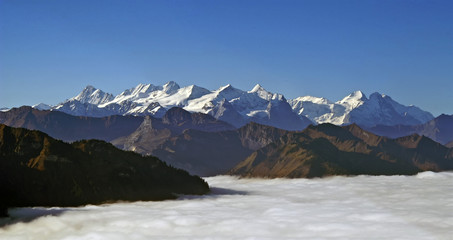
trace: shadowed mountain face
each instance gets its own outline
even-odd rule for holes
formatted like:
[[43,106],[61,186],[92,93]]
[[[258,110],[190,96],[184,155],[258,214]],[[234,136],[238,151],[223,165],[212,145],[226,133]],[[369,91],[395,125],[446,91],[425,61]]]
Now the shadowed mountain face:
[[221,132],[205,132],[197,130],[186,130],[183,134],[176,136],[164,141],[150,153],[162,159],[173,166],[185,169],[191,173],[203,176],[210,176],[219,174],[223,174],[229,170],[255,150],[263,147],[272,142],[277,140],[289,131],[282,130],[275,128],[254,123],[250,123],[239,129]]
[[443,114],[426,123],[421,125],[411,126],[400,125],[392,126],[384,126],[380,125],[369,128],[367,130],[379,135],[395,138],[409,135],[414,134],[423,135],[432,139],[442,144],[446,144],[453,141],[453,115],[447,115]]
[[[208,172],[223,173],[235,165],[234,160],[229,159],[230,165],[218,160],[216,166],[228,166],[224,167],[213,167],[209,164],[204,166],[192,162],[206,163],[218,158],[218,153],[213,155],[205,154],[211,149],[194,146],[195,142],[191,143],[189,148],[176,147],[180,150],[174,157],[174,152],[167,152],[169,146],[176,141],[171,138],[184,138],[183,132],[190,129],[213,133],[208,135],[217,135],[213,132],[224,131],[232,131],[234,127],[209,115],[198,113],[190,113],[180,108],[169,109],[161,119],[152,117],[116,116],[98,118],[74,116],[56,111],[41,111],[27,107],[22,107],[6,112],[0,112],[0,123],[4,123],[10,126],[41,130],[56,138],[68,141],[75,141],[83,139],[99,139],[109,141],[120,149],[131,150],[144,155],[158,155],[165,158],[163,160],[175,166],[183,167],[188,170],[193,170],[193,173],[204,175]],[[251,152],[248,150],[238,149],[234,143],[226,142],[222,145],[221,139],[215,140],[208,137],[212,141],[206,143],[210,147],[214,145],[216,149],[222,146],[227,148],[229,152],[239,155],[235,159],[241,160]],[[196,159],[190,158],[191,155]],[[196,148],[198,152],[194,152]]]
[[146,116],[140,126],[133,132],[129,135],[115,139],[111,141],[114,145],[122,149],[134,151],[143,154],[154,154],[153,151],[166,141],[173,137],[180,135],[186,130],[190,129],[203,131],[206,132],[214,132],[232,130],[235,128],[234,127],[225,122],[216,119],[209,115],[198,113],[190,113],[180,108],[172,108],[166,112],[162,119],[158,119],[148,116]]
[[[126,137],[136,132],[138,128],[144,125],[152,123],[152,128],[159,130],[165,129],[169,131],[174,135],[179,134],[186,129],[201,129],[205,131],[222,131],[234,129],[234,127],[224,122],[217,120],[209,115],[198,113],[190,113],[180,108],[173,108],[167,111],[163,118],[161,119],[151,117],[123,116],[118,115],[100,118],[90,117],[73,116],[62,112],[54,111],[43,111],[34,109],[30,107],[22,107],[12,109],[6,112],[0,112],[0,123],[13,127],[20,127],[29,129],[42,131],[55,138],[65,141],[75,141],[83,139],[96,139],[108,141]],[[118,140],[114,143],[120,145],[121,141]]]
[[[144,155],[154,155],[173,166],[184,169],[193,174],[208,176],[225,173],[233,168],[232,174],[273,177],[308,177],[343,174],[412,174],[421,170],[432,170],[436,171],[448,169],[450,162],[441,162],[439,156],[450,157],[451,152],[446,155],[444,147],[438,147],[435,143],[431,145],[427,139],[412,135],[403,143],[404,138],[393,140],[364,131],[355,125],[337,127],[328,124],[309,127],[302,132],[292,132],[251,122],[238,129],[209,115],[198,113],[190,113],[180,108],[172,108],[160,119],[149,116],[144,117],[116,116],[100,118],[77,117],[58,112],[34,110],[30,108],[19,108],[0,114],[0,121],[17,126],[44,129],[44,131],[73,140],[79,140],[83,138],[98,138],[108,140],[120,149],[131,150]],[[432,121],[437,126],[448,126],[448,115],[445,121],[439,117]],[[432,128],[448,132],[448,128]]]
[[0,112],[0,123],[13,127],[20,127],[29,129],[42,131],[55,138],[65,141],[74,141],[84,139],[96,139],[108,141],[130,134],[138,128],[143,121],[143,117],[125,116],[112,116],[99,118],[76,116],[69,115],[65,113],[56,111],[42,111],[34,109],[30,107],[21,107],[19,108],[14,108],[6,112]]
[[122,200],[128,201],[151,200],[158,200],[174,198],[176,194],[203,194],[209,191],[208,185],[199,177],[191,176],[185,171],[170,167],[155,157],[144,157],[136,153],[119,150],[110,144],[99,140],[80,141],[69,144],[56,140],[41,132],[28,130],[21,128],[12,128],[0,124],[0,192],[0,206],[4,212],[6,207],[41,206],[74,206],[88,204],[94,204]]
[[280,138],[280,140],[270,144],[265,147],[254,152],[230,171],[230,174],[252,177],[320,177],[334,175],[356,175],[360,174],[381,175],[406,174],[414,174],[421,171],[440,171],[453,169],[453,150],[422,136],[413,135],[393,140],[385,137],[381,137],[365,131],[353,124],[345,127],[340,127],[329,124],[322,124],[317,126],[312,126],[299,133],[289,133]]

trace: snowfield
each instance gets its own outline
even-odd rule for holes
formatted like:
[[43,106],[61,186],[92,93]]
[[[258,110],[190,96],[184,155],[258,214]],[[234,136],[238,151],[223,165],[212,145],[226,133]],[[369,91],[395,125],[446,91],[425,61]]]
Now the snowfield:
[[426,172],[413,176],[376,176],[334,177],[322,179],[243,179],[227,176],[219,176],[206,179],[214,191],[208,196],[181,196],[177,201],[120,203],[98,206],[89,206],[77,208],[23,208],[10,210],[13,220],[1,220],[11,223],[0,228],[0,239],[178,239],[453,239],[453,173],[449,172],[439,173]]

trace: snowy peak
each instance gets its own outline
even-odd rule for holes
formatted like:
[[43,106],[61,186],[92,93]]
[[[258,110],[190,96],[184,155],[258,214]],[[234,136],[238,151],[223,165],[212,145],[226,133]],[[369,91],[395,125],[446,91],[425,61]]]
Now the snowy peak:
[[135,87],[124,91],[116,96],[104,92],[92,86],[88,86],[77,96],[51,108],[55,110],[62,111],[73,115],[102,117],[112,115],[150,115],[156,117],[163,117],[168,110],[174,107],[180,107],[187,111],[205,113],[238,127],[252,121],[289,130],[300,130],[309,123],[329,123],[341,125],[356,123],[362,126],[403,124],[410,125],[421,124],[434,118],[431,114],[413,106],[405,106],[400,104],[384,94],[372,93],[368,99],[362,91],[356,91],[336,102],[332,102],[325,98],[306,96],[287,101],[282,94],[275,94],[264,89],[260,84],[256,84],[250,91],[245,91],[235,88],[229,84],[212,91],[195,85],[180,87],[175,81],[170,81],[161,86],[150,84],[139,84]]
[[219,94],[216,94],[222,98],[224,98],[229,101],[231,100],[239,97],[245,93],[244,91],[235,88],[230,84],[227,85],[222,87],[220,87],[216,92]]
[[216,91],[221,92],[226,92],[224,93],[231,92],[238,92],[238,91],[242,92],[241,90],[234,88],[231,84],[227,84],[227,85],[221,87]]
[[252,92],[265,91],[265,90],[260,84],[256,84],[250,92]]
[[434,118],[430,113],[413,106],[405,106],[398,103],[388,96],[377,92],[370,94],[369,100],[362,91],[355,91],[339,101],[333,103],[323,98],[318,98],[309,96],[296,98],[288,101],[294,112],[301,116],[305,116],[317,123],[332,123],[338,125],[342,125],[354,123],[364,126],[385,125],[395,125],[400,124],[411,125],[422,124]]
[[163,89],[162,88],[161,86],[156,86],[152,84],[144,84],[140,83],[135,87],[124,91],[120,94],[115,97],[113,101],[113,102],[120,103],[127,101],[133,101],[143,99],[149,97],[152,92],[159,90]]
[[354,92],[350,94],[338,102],[340,104],[344,105],[350,109],[355,108],[361,105],[366,101],[368,100],[365,94],[361,91],[354,91]]
[[180,86],[176,83],[177,82],[171,81],[163,85],[163,92],[165,92],[167,94],[171,94],[175,93],[179,88],[180,90]]
[[359,101],[366,101],[367,99],[366,95],[363,92],[359,90],[353,92],[338,102],[346,102],[354,100]]
[[394,100],[389,96],[384,94],[380,94],[376,92],[371,95],[370,94],[370,99],[375,99],[385,103],[391,105],[392,107],[397,113],[405,118],[409,117],[414,119],[416,120],[411,123],[407,123],[410,125],[421,124],[429,121],[433,119],[434,117],[431,113],[424,111],[417,107],[412,105],[406,106],[403,105],[399,103]]
[[279,96],[270,92],[263,88],[260,84],[256,84],[252,90],[247,93],[254,93],[261,98],[266,100],[277,99],[277,101],[279,97],[282,98]]
[[150,93],[157,90],[161,90],[161,87],[157,86],[155,86],[152,84],[140,84],[135,87],[136,88],[131,89],[131,95],[137,98],[140,98],[147,97],[149,93]]
[[210,91],[204,88],[200,87],[196,85],[190,85],[190,86],[182,88],[174,95],[178,96],[174,99],[179,99],[186,102],[193,99],[199,98],[207,94],[211,93]]
[[92,93],[93,94],[97,89],[91,85],[88,85],[76,96],[72,99],[82,102],[86,99],[88,100]]
[[88,86],[84,88],[82,92],[75,97],[69,100],[76,100],[82,103],[99,104],[100,104],[111,101],[114,98],[112,94],[106,93],[90,85],[88,85]]

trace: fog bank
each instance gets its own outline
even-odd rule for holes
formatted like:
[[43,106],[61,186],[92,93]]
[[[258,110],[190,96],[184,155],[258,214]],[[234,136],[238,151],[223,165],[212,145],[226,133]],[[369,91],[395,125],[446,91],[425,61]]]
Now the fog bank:
[[453,173],[439,173],[426,172],[413,176],[376,176],[334,177],[322,179],[239,179],[228,176],[221,176],[206,178],[213,190],[212,194],[205,196],[183,196],[176,201],[121,203],[98,206],[89,206],[77,208],[31,208],[9,209],[15,223],[0,228],[0,239],[150,239],[314,239],[450,239],[453,234]]

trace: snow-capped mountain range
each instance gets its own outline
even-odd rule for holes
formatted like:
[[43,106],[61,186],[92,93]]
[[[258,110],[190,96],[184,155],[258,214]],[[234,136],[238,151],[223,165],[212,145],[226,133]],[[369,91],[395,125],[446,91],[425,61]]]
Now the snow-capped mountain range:
[[415,106],[404,106],[395,101],[390,97],[376,92],[371,94],[368,99],[362,91],[355,91],[341,100],[334,103],[325,98],[321,98],[308,96],[296,98],[288,101],[292,108],[298,115],[302,115],[307,117],[314,122],[319,123],[330,123],[338,125],[343,125],[353,123],[363,126],[369,127],[377,125],[415,125],[424,123],[434,118],[432,114]]
[[172,81],[160,86],[156,86],[152,84],[140,84],[133,88],[124,91],[116,96],[88,85],[80,94],[55,106],[50,106],[43,104],[39,104],[32,107],[44,110],[48,109],[60,111],[73,115],[99,117],[113,115],[150,115],[161,118],[169,108],[180,107],[191,112],[199,112],[211,115],[217,119],[225,121],[237,127],[241,126],[251,121],[289,130],[300,130],[313,123],[332,123],[338,125],[354,123],[364,126],[405,124],[410,125],[422,124],[434,118],[430,113],[413,106],[405,106],[398,103],[388,96],[373,92],[368,99],[361,91],[354,92],[337,102],[332,102],[324,98],[306,96],[288,100],[281,94],[271,93],[258,84],[249,91],[244,91],[229,85],[224,86],[212,91],[195,85],[181,87],[176,83]]

